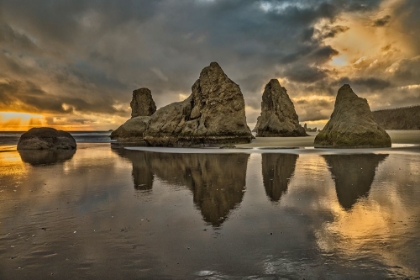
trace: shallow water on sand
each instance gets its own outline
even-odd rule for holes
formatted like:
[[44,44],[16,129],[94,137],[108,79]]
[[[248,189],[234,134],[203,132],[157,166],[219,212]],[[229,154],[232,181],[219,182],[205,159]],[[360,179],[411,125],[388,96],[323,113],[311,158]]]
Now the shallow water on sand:
[[148,151],[112,150],[108,144],[81,144],[75,153],[20,153],[16,151],[0,152],[0,279],[74,279],[78,278],[119,279],[270,279],[354,279],[415,278],[420,276],[420,154],[418,148],[351,154],[338,151],[327,154],[282,151],[278,153],[194,154],[157,153]]

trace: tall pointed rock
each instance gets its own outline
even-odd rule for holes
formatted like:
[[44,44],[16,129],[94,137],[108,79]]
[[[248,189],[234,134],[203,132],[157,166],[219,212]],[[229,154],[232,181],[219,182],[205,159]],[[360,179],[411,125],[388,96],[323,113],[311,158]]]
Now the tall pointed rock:
[[133,91],[132,101],[130,102],[130,106],[132,110],[131,116],[134,118],[140,116],[151,116],[156,110],[156,106],[151,94],[151,91],[147,88],[141,88]]
[[384,129],[377,124],[374,119],[367,100],[356,95],[348,84],[344,84],[339,90],[336,99],[334,109],[329,121],[320,133],[316,137],[314,143],[315,147],[347,148],[348,147],[391,147],[391,139]]
[[110,137],[119,141],[132,141],[137,142],[143,140],[144,133],[147,129],[150,117],[156,110],[156,106],[151,94],[151,91],[147,88],[141,88],[133,91],[132,101],[130,102],[130,106],[132,110],[131,114],[132,118],[128,120],[117,129],[112,132]]
[[255,129],[257,137],[277,137],[300,136],[305,136],[307,135],[304,128],[299,123],[298,116],[296,113],[293,103],[289,97],[285,88],[281,86],[277,79],[273,79],[266,85],[262,96],[261,111],[261,115],[258,119]]
[[213,62],[202,70],[199,78],[192,87],[192,93],[185,101],[170,104],[158,110],[152,115],[149,126],[145,134],[145,139],[149,145],[156,146],[189,146],[213,144],[243,143],[247,143],[251,141],[252,135],[246,123],[244,98],[238,85],[228,78],[217,62]]

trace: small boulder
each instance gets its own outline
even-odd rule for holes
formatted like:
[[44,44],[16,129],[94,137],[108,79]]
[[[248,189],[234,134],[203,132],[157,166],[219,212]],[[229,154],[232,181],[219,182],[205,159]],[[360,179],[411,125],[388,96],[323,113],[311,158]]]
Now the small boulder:
[[156,106],[151,94],[151,91],[147,88],[139,88],[141,89],[134,90],[133,93],[132,101],[130,102],[130,106],[132,110],[131,116],[134,118],[140,116],[151,116],[156,110]]
[[273,79],[266,85],[262,96],[261,111],[261,116],[257,118],[257,123],[255,128],[257,137],[284,137],[303,136],[307,136],[304,128],[299,123],[298,116],[296,113],[293,103],[289,97],[285,88],[281,86],[277,79]]
[[42,127],[40,128],[33,128],[21,135],[17,145],[17,150],[67,150],[76,149],[77,145],[75,140],[70,133],[61,130],[57,130],[53,128]]
[[391,147],[391,141],[390,137],[383,128],[376,123],[366,99],[358,97],[353,91],[349,85],[345,83],[339,90],[336,99],[334,109],[329,121],[319,134],[315,138],[314,143],[315,147],[344,148],[369,147]]

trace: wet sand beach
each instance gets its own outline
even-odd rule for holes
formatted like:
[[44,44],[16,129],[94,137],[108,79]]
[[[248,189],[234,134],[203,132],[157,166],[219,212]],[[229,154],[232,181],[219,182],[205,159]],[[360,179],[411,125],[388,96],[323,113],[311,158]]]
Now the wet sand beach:
[[[333,149],[328,153],[313,151],[305,154],[305,149],[281,149],[267,152],[211,153],[176,153],[111,149],[109,143],[80,143],[74,153],[35,152],[20,153],[14,149],[0,152],[0,279],[289,279],[413,279],[420,277],[420,209],[417,204],[420,199],[420,159],[418,146],[380,150],[376,149],[348,152]],[[401,137],[415,144],[419,132]],[[276,146],[284,146],[288,139],[282,139]],[[258,143],[269,143],[270,139],[257,139]]]

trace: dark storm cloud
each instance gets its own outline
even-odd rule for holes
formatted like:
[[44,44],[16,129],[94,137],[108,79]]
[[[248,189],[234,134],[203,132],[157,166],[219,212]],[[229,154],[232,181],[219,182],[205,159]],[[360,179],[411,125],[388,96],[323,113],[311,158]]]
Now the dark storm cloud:
[[[355,11],[362,12],[376,9],[382,1],[378,0],[365,1],[351,0],[332,1],[328,0],[315,1],[303,0],[290,1],[284,0],[253,1],[249,0],[201,0],[159,1],[75,0],[36,1],[30,0],[0,0],[0,78],[11,80],[23,85],[30,81],[34,88],[43,89],[41,94],[31,98],[19,86],[12,99],[39,111],[46,110],[59,113],[72,110],[91,113],[125,114],[120,110],[116,110],[114,105],[128,104],[133,90],[139,87],[149,87],[159,107],[177,100],[179,94],[190,94],[192,85],[198,77],[200,70],[212,61],[218,61],[231,79],[241,85],[248,106],[259,109],[262,88],[272,78],[284,77],[298,84],[294,93],[309,86],[321,88],[330,74],[321,67],[339,52],[326,44],[323,40],[347,31],[348,27],[335,24],[335,20],[343,12]],[[323,18],[327,23],[320,31],[313,25]],[[46,88],[43,84],[54,84],[54,89]],[[63,109],[63,102],[71,107],[67,111]]]
[[339,80],[333,83],[333,85],[338,86],[340,86],[344,84],[349,84],[352,86],[366,88],[370,91],[373,92],[383,90],[392,86],[390,82],[386,80],[381,79],[372,77],[362,78],[353,78],[351,79],[347,77],[344,77]]
[[327,72],[324,70],[320,69],[316,67],[313,67],[301,64],[302,65],[296,64],[291,67],[288,68],[284,71],[283,75],[291,81],[295,82],[304,83],[312,83],[325,78],[326,76],[327,78]]
[[390,22],[391,18],[391,16],[389,15],[387,15],[383,17],[378,19],[373,22],[373,26],[380,27],[385,26]]
[[125,112],[115,109],[107,102],[105,100],[96,104],[89,103],[82,99],[78,98],[51,95],[40,88],[37,85],[30,82],[8,81],[6,82],[0,82],[0,111],[26,111],[36,113],[46,113],[69,114],[74,112],[75,110],[81,112],[88,112],[108,114],[109,113],[120,114],[124,114]]
[[400,62],[397,66],[397,67],[394,73],[394,77],[399,81],[406,82],[410,84],[420,84],[420,57],[415,57],[417,58],[409,59],[405,59],[401,61]]

